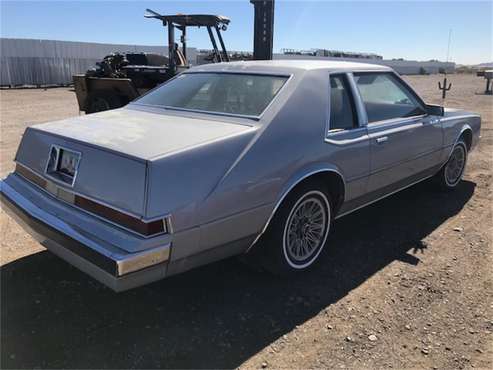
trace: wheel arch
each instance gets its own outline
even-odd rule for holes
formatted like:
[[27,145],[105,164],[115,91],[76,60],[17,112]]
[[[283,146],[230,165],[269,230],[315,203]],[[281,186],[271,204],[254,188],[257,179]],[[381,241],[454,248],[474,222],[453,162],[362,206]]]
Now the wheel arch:
[[459,141],[463,136],[466,142],[467,148],[469,151],[472,144],[473,131],[470,125],[466,123],[467,124],[463,124],[452,146],[448,156],[447,161],[453,151],[453,149]]
[[333,219],[344,202],[346,190],[346,183],[340,170],[334,166],[315,166],[297,173],[288,180],[281,190],[273,208],[264,226],[247,251],[249,251],[257,242],[267,229],[272,219],[280,206],[288,195],[299,186],[309,181],[313,181],[317,179],[322,179],[327,181],[327,190],[335,204],[333,211]]
[[459,135],[457,141],[456,139],[456,143],[461,139],[459,138],[464,138],[467,148],[468,151],[471,150],[473,137],[473,132],[471,127],[467,124],[465,124],[462,128]]

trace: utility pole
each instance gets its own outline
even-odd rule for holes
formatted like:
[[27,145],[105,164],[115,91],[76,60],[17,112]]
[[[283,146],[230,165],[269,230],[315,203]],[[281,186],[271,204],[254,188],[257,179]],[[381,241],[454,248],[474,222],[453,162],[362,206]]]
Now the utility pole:
[[253,59],[256,60],[271,60],[273,56],[273,44],[274,22],[274,0],[250,0],[254,7],[254,36]]

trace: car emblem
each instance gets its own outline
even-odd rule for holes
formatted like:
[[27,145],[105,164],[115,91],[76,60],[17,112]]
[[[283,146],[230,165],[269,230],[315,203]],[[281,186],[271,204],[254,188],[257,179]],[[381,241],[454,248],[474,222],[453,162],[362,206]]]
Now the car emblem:
[[77,174],[81,155],[81,153],[56,145],[51,146],[45,173],[49,177],[54,180],[73,187]]

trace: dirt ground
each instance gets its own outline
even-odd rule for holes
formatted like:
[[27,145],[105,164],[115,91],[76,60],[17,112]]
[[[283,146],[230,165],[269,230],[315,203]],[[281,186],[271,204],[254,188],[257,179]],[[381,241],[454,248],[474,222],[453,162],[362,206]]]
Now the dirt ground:
[[[493,368],[493,267],[492,234],[493,97],[482,95],[484,80],[472,75],[451,75],[453,85],[446,102],[447,106],[463,108],[481,113],[483,119],[482,144],[470,155],[466,177],[457,190],[450,194],[436,193],[426,184],[420,184],[337,221],[322,260],[313,271],[290,280],[283,280],[250,270],[235,259],[223,261],[128,292],[116,294],[41,248],[4,214],[0,214],[1,240],[1,368],[375,368]],[[78,115],[74,94],[68,89],[1,91],[1,176],[13,169],[12,159],[24,128],[29,124]],[[406,78],[428,102],[441,103],[436,85],[439,76],[415,76]]]

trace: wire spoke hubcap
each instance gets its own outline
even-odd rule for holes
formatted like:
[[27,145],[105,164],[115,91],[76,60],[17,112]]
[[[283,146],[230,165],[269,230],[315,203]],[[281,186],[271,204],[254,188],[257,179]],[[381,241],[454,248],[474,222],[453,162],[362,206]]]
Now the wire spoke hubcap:
[[460,179],[462,175],[464,168],[466,159],[466,155],[464,147],[460,145],[454,149],[450,158],[446,166],[445,171],[446,180],[449,185],[455,185]]
[[328,220],[327,207],[322,200],[314,196],[307,196],[296,204],[293,208],[287,221],[284,238],[285,249],[288,258],[296,264],[305,262],[314,256],[320,249],[325,240],[328,224]]

